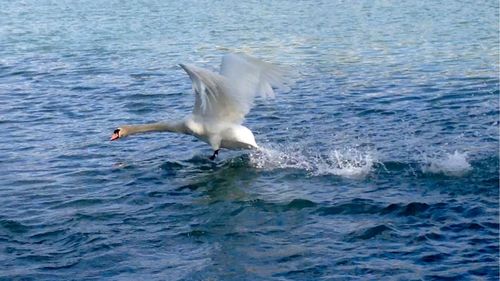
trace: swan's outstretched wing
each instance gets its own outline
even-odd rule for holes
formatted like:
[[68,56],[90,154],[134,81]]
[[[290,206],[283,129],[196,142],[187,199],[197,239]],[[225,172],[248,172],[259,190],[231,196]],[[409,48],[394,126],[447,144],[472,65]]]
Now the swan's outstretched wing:
[[292,82],[284,76],[289,72],[281,67],[265,62],[253,57],[243,54],[228,54],[223,57],[221,65],[220,74],[226,77],[232,82],[232,86],[238,89],[240,95],[248,96],[252,102],[255,96],[260,95],[264,97],[273,97],[275,96],[273,88],[287,89],[286,84]]
[[245,55],[235,54],[230,54],[223,57],[220,74],[204,69],[190,65],[180,65],[191,77],[193,88],[196,94],[195,103],[193,114],[200,116],[206,119],[216,119],[222,121],[234,123],[241,123],[246,115],[252,107],[254,98],[259,94],[265,97],[274,97],[273,87],[285,87],[284,71],[277,67],[270,64]]
[[195,93],[195,102],[193,110],[193,114],[201,117],[205,119],[217,120],[235,123],[241,122],[245,116],[242,110],[247,103],[236,97],[226,78],[218,74],[208,70],[191,65],[186,65],[182,64],[180,65],[188,74],[192,81],[192,86]]

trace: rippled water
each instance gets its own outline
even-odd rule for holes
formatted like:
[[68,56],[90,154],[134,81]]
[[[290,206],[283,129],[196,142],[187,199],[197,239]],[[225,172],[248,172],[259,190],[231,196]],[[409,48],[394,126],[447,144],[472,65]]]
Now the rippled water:
[[[0,280],[372,280],[461,280],[482,279],[497,280],[499,272],[499,14],[498,1],[442,1],[269,1],[196,1],[14,1],[3,1],[0,10],[0,267]],[[245,123],[254,133],[263,150],[251,152],[222,150],[218,161],[209,161],[210,148],[192,137],[164,134],[138,136],[110,144],[111,130],[122,124],[180,118],[190,112],[193,101],[189,79],[176,64],[189,63],[216,69],[223,53],[239,50],[296,69],[296,82],[289,93],[279,93],[275,100],[258,101]]]

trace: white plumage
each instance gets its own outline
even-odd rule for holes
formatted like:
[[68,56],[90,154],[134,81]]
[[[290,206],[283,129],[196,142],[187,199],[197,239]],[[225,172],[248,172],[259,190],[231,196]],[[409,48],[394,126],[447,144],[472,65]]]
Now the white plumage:
[[245,117],[252,108],[255,97],[259,95],[265,98],[275,96],[273,88],[279,88],[286,89],[286,84],[290,81],[285,76],[284,69],[244,54],[228,54],[223,57],[219,74],[193,65],[180,64],[192,80],[192,86],[195,93],[195,101],[192,113],[183,120],[178,122],[157,123],[153,124],[123,126],[115,130],[112,140],[132,134],[154,131],[167,131],[191,134],[211,145],[214,155],[210,158],[215,158],[220,148],[237,149],[257,148],[253,133],[247,128],[241,125]]
[[211,71],[191,65],[180,64],[180,65],[189,75],[192,81],[193,89],[196,94],[195,104],[193,114],[201,116],[206,119],[217,119],[221,121],[231,122],[240,124],[253,106],[254,98],[258,95],[265,97],[275,97],[273,88],[284,88],[287,81],[284,76],[285,72],[283,69],[271,64],[243,54],[228,54],[223,57],[220,69],[220,75]]

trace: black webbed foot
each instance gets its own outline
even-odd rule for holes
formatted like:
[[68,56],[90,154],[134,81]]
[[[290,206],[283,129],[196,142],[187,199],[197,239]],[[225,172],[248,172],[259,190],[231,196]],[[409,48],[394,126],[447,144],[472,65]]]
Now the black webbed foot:
[[215,159],[218,155],[219,149],[217,150],[215,150],[212,156],[209,157],[210,160],[215,160]]

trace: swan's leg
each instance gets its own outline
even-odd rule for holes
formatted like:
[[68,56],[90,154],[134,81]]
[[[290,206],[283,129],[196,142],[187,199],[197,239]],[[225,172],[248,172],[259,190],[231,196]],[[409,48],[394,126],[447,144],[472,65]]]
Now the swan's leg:
[[216,160],[215,159],[218,155],[221,143],[221,136],[218,134],[210,134],[208,138],[208,142],[211,146],[214,151],[213,155],[208,159],[212,160]]
[[219,149],[217,149],[217,151],[216,149],[211,157],[208,158],[211,160],[215,160],[215,159],[218,155]]

